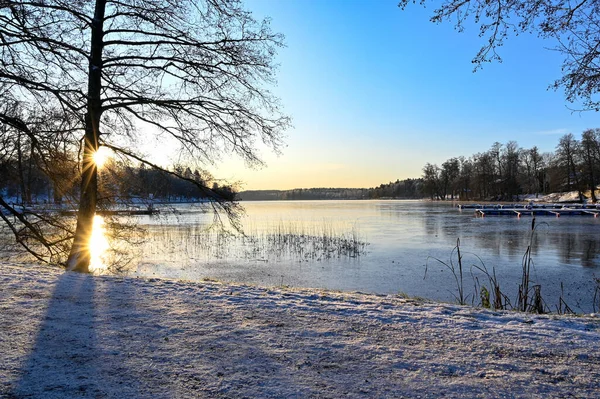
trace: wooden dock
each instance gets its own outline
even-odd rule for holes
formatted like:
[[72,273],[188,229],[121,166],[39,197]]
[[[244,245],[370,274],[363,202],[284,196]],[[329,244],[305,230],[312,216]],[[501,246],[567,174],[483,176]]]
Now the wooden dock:
[[564,216],[592,216],[597,218],[600,213],[600,209],[574,208],[561,208],[559,209],[551,208],[485,208],[483,209],[476,209],[475,214],[480,217],[491,216],[515,216],[519,217],[524,216],[553,216],[557,217]]
[[559,204],[535,204],[514,203],[510,204],[458,204],[457,207],[459,210],[470,209],[478,210],[476,209],[522,209],[577,209],[596,210],[600,210],[600,204],[581,204],[577,203]]

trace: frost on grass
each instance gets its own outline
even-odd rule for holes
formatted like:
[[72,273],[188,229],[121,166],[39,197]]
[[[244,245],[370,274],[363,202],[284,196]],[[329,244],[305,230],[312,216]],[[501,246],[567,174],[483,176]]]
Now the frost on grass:
[[483,397],[596,397],[600,389],[600,321],[594,317],[536,316],[512,312],[497,312],[384,296],[346,294],[309,290],[272,289],[207,282],[199,283],[90,276],[39,268],[19,268],[0,264],[0,397],[13,398],[118,398],[129,397],[178,398],[266,398]]

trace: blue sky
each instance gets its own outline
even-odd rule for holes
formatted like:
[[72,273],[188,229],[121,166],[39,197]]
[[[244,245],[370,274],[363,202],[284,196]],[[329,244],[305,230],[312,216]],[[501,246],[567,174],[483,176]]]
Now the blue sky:
[[299,187],[370,187],[398,179],[420,176],[425,162],[440,163],[451,157],[466,156],[489,149],[493,142],[517,141],[521,147],[529,148],[536,145],[543,151],[553,150],[562,134],[572,132],[577,136],[586,128],[600,127],[600,114],[591,112],[573,113],[561,93],[546,88],[560,76],[561,54],[547,49],[554,45],[529,34],[509,38],[500,50],[504,62],[488,64],[474,74],[471,61],[485,40],[478,37],[477,26],[467,26],[466,32],[458,33],[451,23],[433,24],[429,20],[437,2],[429,2],[426,9],[416,4],[402,11],[394,0],[246,0],[246,6],[256,18],[271,17],[273,30],[285,34],[287,47],[280,50],[277,60],[280,65],[277,86],[273,90],[281,99],[286,113],[292,117],[294,128],[288,131],[283,155],[277,156],[267,150],[262,152],[268,167],[258,170],[247,169],[240,160],[226,158],[215,174],[224,178],[245,182],[244,189],[287,189]]

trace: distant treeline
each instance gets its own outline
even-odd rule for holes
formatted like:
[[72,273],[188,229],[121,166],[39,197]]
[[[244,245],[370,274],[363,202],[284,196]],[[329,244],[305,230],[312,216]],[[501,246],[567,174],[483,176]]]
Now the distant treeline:
[[423,179],[420,178],[416,179],[410,179],[398,180],[386,184],[382,184],[375,188],[368,189],[369,195],[368,197],[372,199],[390,198],[401,199],[420,199],[425,196],[422,190],[423,188]]
[[349,199],[364,199],[368,198],[367,193],[368,189],[340,188],[310,188],[308,189],[276,190],[257,190],[243,191],[239,193],[239,198],[244,201],[265,200],[308,200]]
[[259,190],[243,191],[239,194],[239,198],[246,201],[263,200],[342,200],[373,199],[388,198],[409,199],[422,198],[423,196],[420,190],[422,183],[422,179],[408,179],[400,181],[392,182],[387,184],[383,184],[375,188],[317,188],[285,190]]
[[226,199],[234,199],[236,195],[235,189],[228,185],[224,185],[212,180],[212,176],[197,169],[192,170],[188,167],[176,166],[171,169],[175,174],[184,178],[182,179],[165,171],[146,167],[142,165],[136,167],[130,165],[115,169],[114,167],[102,172],[106,175],[106,184],[116,184],[116,188],[112,186],[111,191],[116,191],[121,197],[136,197],[147,198],[151,197],[169,202],[180,201],[194,201],[204,199],[208,196],[191,181],[199,182],[201,186],[210,186],[213,192]]
[[432,199],[491,200],[513,201],[523,194],[546,194],[555,192],[578,191],[580,201],[589,196],[596,203],[595,189],[600,179],[600,129],[590,129],[583,132],[580,140],[570,133],[561,137],[554,152],[541,153],[537,147],[528,149],[522,148],[514,141],[503,144],[497,142],[487,151],[475,154],[467,158],[463,156],[449,159],[440,165],[427,163],[423,169],[422,193]]

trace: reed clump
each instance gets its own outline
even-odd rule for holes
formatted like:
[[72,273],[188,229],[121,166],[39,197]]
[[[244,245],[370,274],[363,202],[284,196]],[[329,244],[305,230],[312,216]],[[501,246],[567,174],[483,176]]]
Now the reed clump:
[[367,243],[354,225],[350,229],[327,222],[306,224],[302,222],[282,221],[275,224],[246,227],[243,232],[234,232],[215,227],[207,227],[194,224],[156,226],[149,230],[148,239],[145,245],[148,249],[145,253],[151,256],[160,255],[166,251],[179,258],[196,259],[219,259],[274,260],[288,259],[293,260],[324,260],[336,258],[355,258],[366,254]]
[[274,253],[278,257],[286,256],[317,260],[346,257],[358,257],[365,253],[367,243],[361,239],[355,225],[348,231],[342,232],[331,223],[325,222],[308,226],[302,223],[286,222],[280,222],[275,226],[254,234],[258,248],[266,248],[270,253]]

